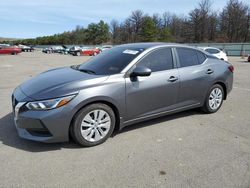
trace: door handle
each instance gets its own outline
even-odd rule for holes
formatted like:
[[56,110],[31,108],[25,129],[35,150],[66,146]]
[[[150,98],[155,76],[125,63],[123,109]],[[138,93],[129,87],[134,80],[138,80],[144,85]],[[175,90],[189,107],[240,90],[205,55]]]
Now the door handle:
[[208,69],[206,72],[206,74],[212,74],[214,71],[212,69]]
[[170,82],[174,82],[178,80],[178,78],[174,76],[169,76],[171,77],[167,80]]

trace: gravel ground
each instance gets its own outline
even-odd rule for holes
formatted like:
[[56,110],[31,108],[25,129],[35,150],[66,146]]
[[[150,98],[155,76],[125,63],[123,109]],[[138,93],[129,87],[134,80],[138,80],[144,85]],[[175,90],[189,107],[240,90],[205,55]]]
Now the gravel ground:
[[164,117],[127,127],[103,144],[92,148],[82,148],[72,142],[55,144],[46,144],[23,140],[19,138],[13,123],[11,112],[11,102],[10,97],[13,90],[18,84],[43,71],[56,67],[82,63],[90,57],[74,57],[69,55],[49,54],[38,52],[33,53],[23,53],[16,56],[5,55],[0,57],[0,187],[110,187],[216,187],[220,188],[225,187],[250,187],[250,64],[238,57],[230,58],[230,62],[235,66],[235,73],[234,88],[220,110],[216,114],[206,115],[197,110],[193,110]]

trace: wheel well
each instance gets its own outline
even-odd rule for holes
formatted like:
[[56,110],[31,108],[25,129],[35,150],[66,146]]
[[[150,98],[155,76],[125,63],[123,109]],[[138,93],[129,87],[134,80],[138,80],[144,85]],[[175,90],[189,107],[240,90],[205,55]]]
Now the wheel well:
[[76,114],[82,109],[87,106],[92,104],[99,103],[105,104],[109,106],[114,112],[116,120],[115,127],[114,131],[118,131],[119,130],[120,122],[120,115],[118,110],[116,106],[113,104],[107,101],[98,100],[100,101],[96,101],[88,103],[80,108],[74,115],[72,119],[71,119],[69,131],[69,136],[71,136],[70,134],[70,130],[74,119]]
[[224,93],[224,100],[226,100],[227,96],[227,90],[226,85],[222,82],[216,82],[215,84],[221,85],[223,89]]

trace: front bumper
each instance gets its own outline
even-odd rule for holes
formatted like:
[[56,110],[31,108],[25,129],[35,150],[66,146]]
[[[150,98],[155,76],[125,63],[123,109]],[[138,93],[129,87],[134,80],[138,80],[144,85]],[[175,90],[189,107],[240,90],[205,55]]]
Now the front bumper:
[[[12,104],[13,108],[14,120],[19,136],[26,139],[31,140],[49,143],[58,142],[63,142],[69,140],[69,129],[71,121],[74,111],[72,105],[66,105],[56,109],[50,110],[41,111],[27,110],[26,104],[29,100],[18,87],[14,92],[12,96]],[[27,102],[22,102],[26,100]]]

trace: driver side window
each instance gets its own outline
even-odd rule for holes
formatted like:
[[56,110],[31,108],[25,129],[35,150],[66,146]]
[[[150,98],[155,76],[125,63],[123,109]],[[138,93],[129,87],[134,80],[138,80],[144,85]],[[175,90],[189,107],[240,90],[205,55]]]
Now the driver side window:
[[142,59],[140,61],[136,66],[144,66],[150,69],[151,69],[152,72],[162,71],[164,70],[168,70],[173,68],[173,61],[171,48],[160,48],[162,49],[158,49],[152,52],[147,55]]

